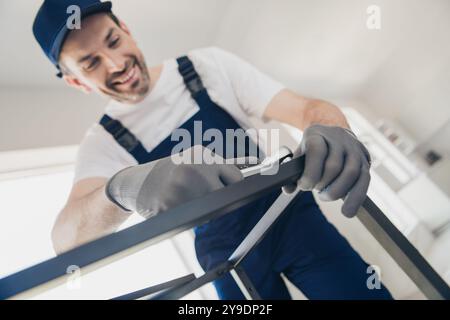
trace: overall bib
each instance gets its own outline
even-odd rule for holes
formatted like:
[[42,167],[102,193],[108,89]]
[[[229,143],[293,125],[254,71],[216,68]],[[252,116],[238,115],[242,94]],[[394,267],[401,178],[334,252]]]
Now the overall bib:
[[[281,276],[281,272],[310,299],[391,299],[390,294],[382,285],[380,289],[368,290],[367,281],[370,275],[367,271],[368,266],[323,215],[310,192],[305,192],[286,210],[262,240],[242,262],[243,267],[263,299],[291,299]],[[281,191],[276,191],[232,212],[201,226],[195,228],[195,247],[198,260],[204,270],[209,270],[227,259],[279,195]],[[241,129],[237,122],[223,109],[211,100],[200,78],[188,57],[177,58],[179,70],[189,91],[199,107],[199,111],[179,128],[188,130],[193,136],[196,122],[201,122],[203,132],[209,129],[221,130],[224,138],[226,129]],[[149,153],[133,134],[118,121],[104,115],[100,123],[115,139],[127,151],[141,164],[170,156],[172,150],[179,141],[172,141],[170,135]],[[229,273],[213,283],[221,299],[245,299]],[[248,156],[249,144],[253,142],[249,139],[246,143],[245,149]],[[205,147],[212,142],[201,142]]]

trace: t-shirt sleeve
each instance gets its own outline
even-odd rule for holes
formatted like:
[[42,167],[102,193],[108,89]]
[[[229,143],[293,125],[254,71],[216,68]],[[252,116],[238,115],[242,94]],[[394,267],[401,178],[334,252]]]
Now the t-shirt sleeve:
[[74,184],[84,179],[98,177],[110,178],[119,171],[127,167],[137,165],[137,161],[115,141],[113,137],[103,129],[100,125],[96,124],[87,132],[81,143],[78,151],[75,165]]
[[265,111],[268,105],[275,95],[286,87],[241,58],[231,53],[216,47],[209,48],[217,62],[229,80],[240,105],[248,115],[257,117],[262,119]]

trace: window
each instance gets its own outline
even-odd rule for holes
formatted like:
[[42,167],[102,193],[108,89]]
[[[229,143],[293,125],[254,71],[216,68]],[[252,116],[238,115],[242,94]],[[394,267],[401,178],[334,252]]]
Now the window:
[[[53,164],[49,163],[37,167],[29,164],[34,161],[33,155],[41,154],[42,150],[27,152],[26,170],[21,170],[16,164],[13,174],[4,167],[6,163],[18,163],[11,160],[10,152],[5,159],[0,153],[0,202],[2,206],[0,220],[0,278],[55,256],[50,236],[52,227],[57,215],[64,205],[72,185],[73,167],[66,164],[61,168],[61,162]],[[192,233],[186,232],[176,237],[145,249],[88,274],[83,274],[79,277],[71,276],[60,286],[35,297],[39,299],[108,299],[128,293],[193,273],[200,274],[201,270],[196,261]],[[185,298],[212,299],[216,297],[214,289],[210,286],[193,293]],[[132,216],[124,227],[141,221],[139,216]],[[57,159],[58,150],[54,149],[52,158],[48,152],[44,152],[46,159]],[[22,159],[24,154],[20,153]]]

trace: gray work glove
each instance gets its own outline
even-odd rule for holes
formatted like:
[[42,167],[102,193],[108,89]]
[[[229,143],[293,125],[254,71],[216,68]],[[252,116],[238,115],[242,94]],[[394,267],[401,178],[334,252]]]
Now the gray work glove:
[[[241,172],[235,164],[226,164],[224,159],[215,154],[216,164],[206,164],[203,160],[201,164],[186,164],[186,162],[175,161],[172,156],[145,164],[127,168],[119,172],[110,179],[106,186],[106,193],[109,199],[126,211],[135,211],[145,218],[149,218],[161,212],[177,206],[183,203],[243,179]],[[204,147],[194,147],[184,152],[186,153],[203,152]],[[193,161],[189,163],[198,163]]]
[[301,144],[294,154],[294,157],[305,155],[305,166],[303,174],[296,185],[292,184],[282,188],[287,193],[291,193],[295,190],[297,186],[302,190],[309,191],[314,189],[319,191],[319,198],[324,201],[334,201],[340,199],[344,199],[344,203],[342,207],[342,213],[347,217],[354,217],[365,199],[370,181],[370,175],[369,171],[371,159],[368,151],[350,130],[344,129],[340,127],[336,127],[321,125],[313,125],[305,130]]

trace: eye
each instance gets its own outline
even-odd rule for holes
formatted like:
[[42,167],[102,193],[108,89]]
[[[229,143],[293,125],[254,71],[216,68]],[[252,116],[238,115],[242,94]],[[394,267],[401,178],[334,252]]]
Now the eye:
[[94,57],[86,68],[87,71],[91,71],[95,69],[99,62],[99,58],[95,57],[95,59]]
[[119,45],[120,40],[120,36],[116,36],[109,44],[108,46],[109,48],[113,48],[117,47],[118,43]]

